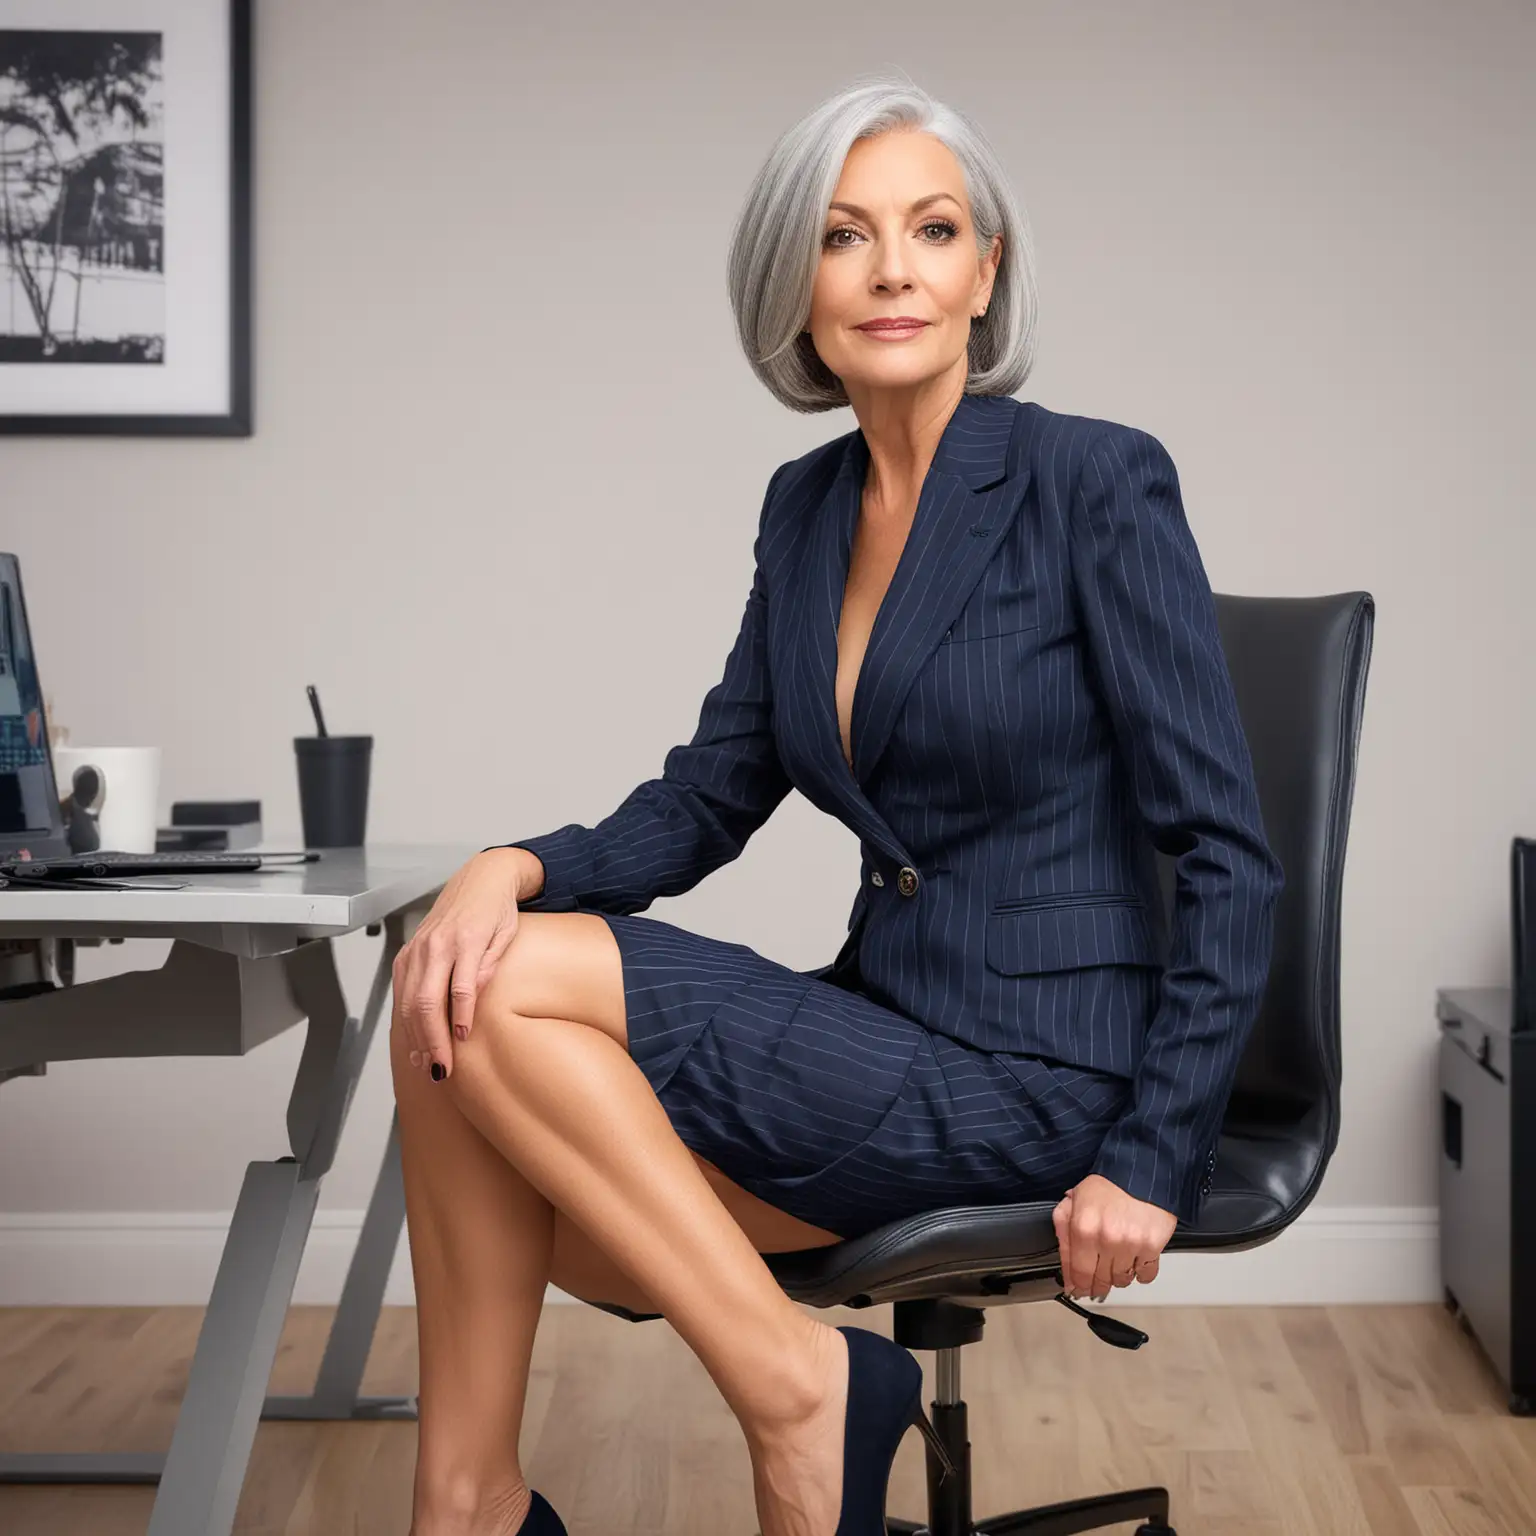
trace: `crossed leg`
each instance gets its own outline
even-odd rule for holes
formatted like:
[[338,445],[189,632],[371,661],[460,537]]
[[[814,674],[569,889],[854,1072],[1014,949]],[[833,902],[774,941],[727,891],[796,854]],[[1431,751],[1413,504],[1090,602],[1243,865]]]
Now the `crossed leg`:
[[420,1414],[413,1536],[517,1530],[529,1503],[518,1448],[531,1351],[546,1282],[577,1296],[664,1314],[700,1357],[741,1422],[752,1458],[764,1536],[822,1536],[837,1523],[847,1356],[836,1333],[784,1296],[758,1255],[839,1241],[835,1234],[800,1221],[753,1196],[682,1144],[629,1052],[619,951],[606,922],[591,914],[528,914],[478,1003],[472,1039],[455,1045],[453,1075],[439,1084],[409,1062],[402,1034],[392,1029],[391,1045],[420,1340]]

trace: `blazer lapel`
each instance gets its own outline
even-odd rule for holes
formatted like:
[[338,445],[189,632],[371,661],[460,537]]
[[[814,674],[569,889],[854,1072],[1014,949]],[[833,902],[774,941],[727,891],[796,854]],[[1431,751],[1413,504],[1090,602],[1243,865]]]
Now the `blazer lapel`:
[[819,787],[827,797],[811,796],[821,808],[838,817],[897,864],[910,863],[910,855],[854,779],[842,752],[835,702],[836,633],[862,485],[862,473],[855,477],[853,456],[846,445],[841,465],[814,515],[809,545],[801,570],[799,630],[795,647],[796,685],[789,700],[795,714],[802,718],[818,772]]
[[[888,743],[911,686],[964,605],[1015,518],[1030,477],[1023,461],[1023,438],[1014,430],[1021,418],[1018,402],[1008,396],[963,395],[946,426],[924,480],[911,528],[871,630],[852,704],[853,778],[867,783]],[[835,493],[841,540],[833,580],[837,600],[828,625],[817,625],[817,639],[832,648],[828,677],[837,673],[837,627],[869,454],[862,432],[853,432]],[[837,703],[829,683],[824,702],[840,767],[849,773],[837,725]]]
[[877,614],[855,688],[851,724],[854,770],[843,756],[835,702],[837,632],[869,454],[861,429],[849,434],[840,467],[817,513],[807,563],[800,654],[815,746],[828,788],[852,825],[902,862],[909,856],[862,789],[890,739],[900,708],[919,671],[955,619],[1012,522],[1029,479],[1016,426],[1023,416],[1013,398],[965,395],[950,418],[924,480],[910,533]]

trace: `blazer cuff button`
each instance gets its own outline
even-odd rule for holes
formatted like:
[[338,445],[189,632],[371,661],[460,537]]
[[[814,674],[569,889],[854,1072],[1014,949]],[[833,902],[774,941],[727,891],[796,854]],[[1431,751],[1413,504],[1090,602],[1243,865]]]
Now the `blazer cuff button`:
[[915,893],[919,884],[917,872],[909,866],[903,866],[900,870],[898,876],[898,889],[903,896],[911,897]]

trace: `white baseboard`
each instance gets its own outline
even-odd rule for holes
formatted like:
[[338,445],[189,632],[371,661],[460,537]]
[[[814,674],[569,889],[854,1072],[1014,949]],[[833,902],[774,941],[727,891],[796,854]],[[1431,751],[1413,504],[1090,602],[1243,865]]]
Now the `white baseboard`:
[[[1165,1254],[1157,1280],[1113,1291],[1107,1305],[1258,1305],[1427,1302],[1441,1299],[1437,1207],[1330,1208],[1311,1206],[1276,1241],[1236,1254]],[[204,1305],[211,1290],[230,1217],[228,1213],[133,1212],[127,1213],[0,1213],[0,1306],[71,1305],[133,1306]],[[336,1304],[361,1224],[362,1211],[318,1211],[292,1297],[297,1303]],[[414,1304],[408,1249],[400,1243],[384,1298],[388,1305]],[[548,1300],[568,1303],[573,1299],[552,1286]]]

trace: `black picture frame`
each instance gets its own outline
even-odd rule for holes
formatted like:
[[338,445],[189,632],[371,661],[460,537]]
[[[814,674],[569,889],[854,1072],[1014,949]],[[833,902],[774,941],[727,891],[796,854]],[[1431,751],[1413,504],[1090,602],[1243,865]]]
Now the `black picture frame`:
[[220,412],[185,414],[154,414],[150,413],[16,414],[0,410],[0,435],[67,435],[245,437],[253,435],[252,263],[253,105],[253,0],[206,0],[209,5],[228,6],[229,131],[228,408]]

